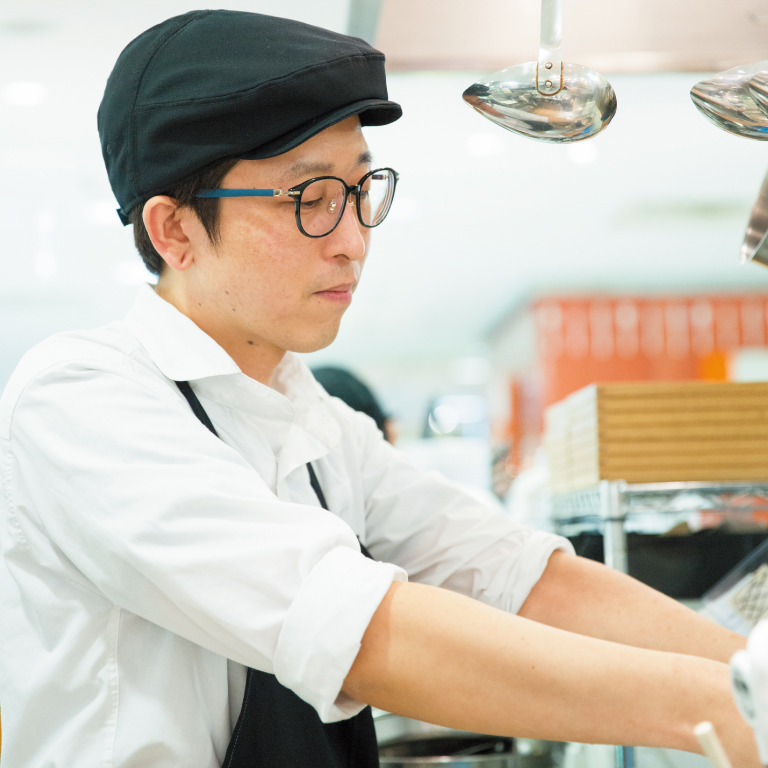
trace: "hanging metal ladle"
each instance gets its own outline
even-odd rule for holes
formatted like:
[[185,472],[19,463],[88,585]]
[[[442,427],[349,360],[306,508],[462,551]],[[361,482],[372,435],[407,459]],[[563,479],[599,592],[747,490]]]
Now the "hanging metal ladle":
[[609,82],[596,71],[580,65],[563,62],[561,54],[562,0],[541,0],[541,37],[539,61],[509,67],[483,78],[463,92],[463,99],[485,117],[504,128],[527,137],[551,143],[565,143],[583,140],[595,136],[605,128],[614,116],[617,106],[616,95]]
[[768,93],[767,89],[768,61],[761,61],[727,70],[694,85],[690,93],[693,102],[703,115],[722,130],[751,139],[768,140]]

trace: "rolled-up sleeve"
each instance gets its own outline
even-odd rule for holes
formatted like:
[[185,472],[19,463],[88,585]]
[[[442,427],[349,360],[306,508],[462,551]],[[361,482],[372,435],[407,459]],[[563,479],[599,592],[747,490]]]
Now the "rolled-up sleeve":
[[[325,723],[349,717],[359,712],[363,705],[343,695],[337,695],[360,648],[360,641],[374,613],[394,579],[405,580],[404,572],[390,564],[372,561],[348,549],[336,548],[325,555],[303,582],[285,617],[275,653],[274,670],[279,680],[316,708]],[[333,594],[334,611],[327,611],[328,594]]]
[[80,359],[52,366],[33,377],[19,395],[9,427],[15,488],[24,489],[10,504],[20,533],[34,549],[36,540],[51,541],[59,564],[120,607],[227,658],[272,674],[317,709],[324,721],[340,720],[361,709],[341,693],[342,683],[357,654],[365,628],[393,580],[406,578],[399,566],[373,562],[362,556],[354,531],[337,516],[317,507],[279,500],[245,459],[199,424],[172,385],[146,373],[123,355],[110,359]]
[[552,553],[559,550],[572,554],[573,548],[567,539],[519,524],[461,489],[438,473],[424,473],[382,439],[379,431],[368,417],[348,411],[343,418],[355,421],[354,431],[366,504],[366,544],[376,558],[397,564],[406,570],[410,580],[450,589],[511,613],[517,612],[542,574]]

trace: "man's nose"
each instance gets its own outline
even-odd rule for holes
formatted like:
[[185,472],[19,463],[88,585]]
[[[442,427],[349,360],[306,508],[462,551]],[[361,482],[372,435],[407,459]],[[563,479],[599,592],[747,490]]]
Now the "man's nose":
[[349,195],[344,211],[336,228],[327,238],[335,251],[334,255],[345,255],[351,262],[363,259],[366,253],[366,240],[362,231],[362,226],[359,222],[353,196]]

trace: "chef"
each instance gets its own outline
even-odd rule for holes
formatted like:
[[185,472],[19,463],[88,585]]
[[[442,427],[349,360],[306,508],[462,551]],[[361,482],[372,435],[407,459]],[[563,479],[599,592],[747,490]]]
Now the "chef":
[[[727,659],[744,641],[633,580],[575,556],[566,540],[506,520],[438,476],[423,474],[386,443],[372,420],[324,393],[297,355],[330,345],[361,278],[373,228],[385,221],[399,178],[387,162],[372,159],[361,128],[392,123],[402,112],[387,96],[383,56],[362,41],[277,17],[227,11],[194,11],[147,30],[124,49],[108,81],[97,120],[105,162],[123,221],[132,223],[138,250],[158,282],[142,288],[126,319],[95,330],[57,334],[22,359],[0,401],[0,691],[3,768],[375,768],[377,754],[369,705],[447,726],[499,735],[697,749],[691,726],[712,719],[737,765],[758,765],[753,742],[729,695]],[[429,196],[450,194],[437,166]]]

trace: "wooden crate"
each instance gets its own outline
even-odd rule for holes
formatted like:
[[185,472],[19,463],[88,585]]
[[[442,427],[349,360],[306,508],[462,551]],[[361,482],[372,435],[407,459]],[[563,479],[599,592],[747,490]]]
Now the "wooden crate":
[[727,481],[768,479],[768,383],[647,382],[592,385],[576,392],[548,409],[545,422],[545,442],[550,458],[551,487],[553,492],[563,492],[591,486],[602,480],[624,480],[631,483],[677,481]]

